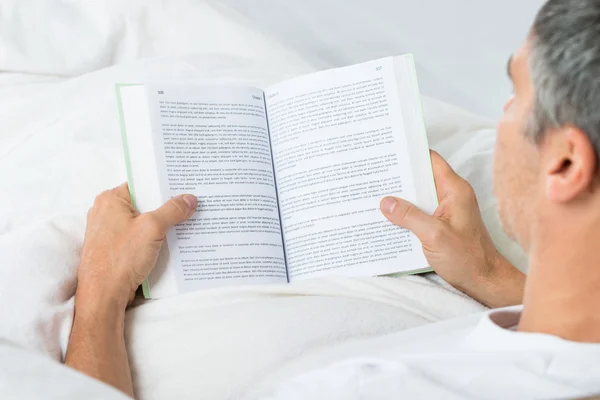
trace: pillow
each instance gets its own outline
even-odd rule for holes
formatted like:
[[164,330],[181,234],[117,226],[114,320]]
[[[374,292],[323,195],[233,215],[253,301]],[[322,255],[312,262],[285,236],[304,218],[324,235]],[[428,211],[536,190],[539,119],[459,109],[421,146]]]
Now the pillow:
[[195,53],[207,54],[216,53],[247,57],[282,60],[286,58],[291,61],[300,62],[299,58],[276,41],[267,39],[249,24],[238,17],[236,12],[220,10],[213,2],[205,0],[177,0],[173,1],[151,0],[107,0],[101,1],[69,0],[7,0],[0,2],[0,71],[18,72],[64,76],[75,76],[116,64],[151,56],[170,56]]

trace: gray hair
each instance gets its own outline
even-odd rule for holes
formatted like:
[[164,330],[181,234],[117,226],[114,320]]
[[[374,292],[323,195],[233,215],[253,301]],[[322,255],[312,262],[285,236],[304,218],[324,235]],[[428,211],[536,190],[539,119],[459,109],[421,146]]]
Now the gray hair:
[[596,154],[600,157],[600,0],[548,0],[536,17],[530,36],[530,72],[536,96],[527,132],[538,144],[543,138],[545,133],[550,129],[573,125],[585,132],[596,150]]

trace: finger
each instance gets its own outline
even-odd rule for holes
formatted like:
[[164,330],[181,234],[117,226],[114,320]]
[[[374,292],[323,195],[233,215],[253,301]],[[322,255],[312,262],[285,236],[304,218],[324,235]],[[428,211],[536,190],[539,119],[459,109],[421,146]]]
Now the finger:
[[162,230],[165,231],[173,226],[183,222],[189,218],[194,212],[197,206],[198,202],[195,196],[190,194],[183,195],[180,195],[172,198],[155,211],[149,212],[161,226]]
[[400,227],[410,230],[420,239],[424,237],[434,229],[435,229],[440,222],[438,219],[426,213],[408,201],[395,197],[385,197],[380,204],[380,208],[385,217],[394,224]]
[[131,202],[130,194],[128,186],[128,182],[125,182],[120,185],[112,189],[111,192],[116,195],[116,196],[125,200],[129,202]]

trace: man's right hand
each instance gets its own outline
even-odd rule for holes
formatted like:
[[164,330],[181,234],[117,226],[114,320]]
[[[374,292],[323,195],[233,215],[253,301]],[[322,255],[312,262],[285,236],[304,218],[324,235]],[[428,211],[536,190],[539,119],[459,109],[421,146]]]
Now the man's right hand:
[[461,178],[437,152],[431,151],[432,166],[437,189],[439,205],[433,215],[429,215],[407,201],[394,197],[387,197],[382,200],[380,206],[382,212],[393,224],[412,231],[418,238],[422,244],[425,255],[430,265],[443,279],[480,302],[490,307],[500,307],[522,303],[525,276],[501,255],[495,247],[484,224],[473,188],[467,181]]

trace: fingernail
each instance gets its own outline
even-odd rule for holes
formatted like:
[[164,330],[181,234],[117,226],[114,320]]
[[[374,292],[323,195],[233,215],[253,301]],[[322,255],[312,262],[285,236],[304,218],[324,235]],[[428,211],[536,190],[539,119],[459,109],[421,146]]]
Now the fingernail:
[[183,196],[183,200],[187,203],[190,209],[194,209],[196,208],[198,203],[197,199],[194,195],[188,194],[187,194]]
[[390,214],[394,211],[397,204],[397,200],[391,197],[387,197],[382,200],[381,205],[381,210],[386,213]]

